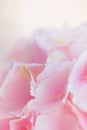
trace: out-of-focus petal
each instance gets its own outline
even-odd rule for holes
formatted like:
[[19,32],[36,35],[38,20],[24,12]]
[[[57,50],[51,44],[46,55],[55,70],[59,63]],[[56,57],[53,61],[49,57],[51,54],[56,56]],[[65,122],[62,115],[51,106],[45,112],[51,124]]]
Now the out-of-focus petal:
[[8,53],[7,52],[7,56],[6,54],[4,58],[3,56],[3,62],[14,61],[20,62],[31,63],[45,63],[46,61],[47,56],[46,51],[45,51],[41,48],[34,42],[31,43],[30,41],[21,41],[21,42],[17,44],[17,45],[13,50]]
[[79,109],[83,109],[82,110],[87,112],[87,107],[86,103],[87,105],[87,99],[86,101],[87,97],[87,52],[86,52],[82,54],[79,58],[72,71],[71,75],[69,79],[69,82],[67,90],[69,92],[72,94],[72,99],[73,103],[74,103],[79,107],[81,108]]

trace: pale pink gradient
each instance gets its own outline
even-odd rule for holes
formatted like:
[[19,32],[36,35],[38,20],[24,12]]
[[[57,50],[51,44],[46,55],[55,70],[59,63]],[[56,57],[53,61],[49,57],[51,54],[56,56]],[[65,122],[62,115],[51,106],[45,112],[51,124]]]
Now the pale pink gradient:
[[67,22],[69,23],[71,27],[75,27],[87,21],[87,1],[85,0],[46,0],[40,1],[42,0],[4,0],[0,0],[0,45],[1,49],[0,50],[3,48],[7,49],[9,44],[10,48],[15,42],[18,38],[25,37],[29,37],[33,32],[39,28],[50,27],[62,27],[66,21]]

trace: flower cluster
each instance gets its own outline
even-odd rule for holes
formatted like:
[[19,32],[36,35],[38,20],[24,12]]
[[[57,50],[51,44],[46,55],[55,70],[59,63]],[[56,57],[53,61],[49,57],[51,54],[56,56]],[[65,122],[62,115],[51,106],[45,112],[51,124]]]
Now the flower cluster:
[[16,44],[14,48],[2,57],[1,61],[0,72],[0,130],[87,130],[87,72],[87,24],[73,30],[69,29],[65,29],[61,30],[55,29],[45,29],[39,30],[28,40],[22,40]]

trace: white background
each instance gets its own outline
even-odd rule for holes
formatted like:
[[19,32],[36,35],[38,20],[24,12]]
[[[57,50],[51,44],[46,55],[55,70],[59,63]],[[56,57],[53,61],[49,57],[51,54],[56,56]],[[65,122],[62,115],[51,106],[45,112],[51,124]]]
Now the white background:
[[14,44],[16,39],[23,37],[28,37],[37,29],[43,27],[62,27],[64,23],[68,22],[71,27],[75,27],[86,22],[87,20],[87,0],[0,0],[0,47],[1,49],[5,48],[5,49],[13,45]]

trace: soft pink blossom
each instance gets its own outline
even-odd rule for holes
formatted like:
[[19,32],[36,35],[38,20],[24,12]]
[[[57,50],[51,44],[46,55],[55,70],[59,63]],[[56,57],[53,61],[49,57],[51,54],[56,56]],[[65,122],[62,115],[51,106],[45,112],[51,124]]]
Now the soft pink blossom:
[[1,59],[0,66],[0,130],[87,130],[87,100],[86,102],[87,96],[87,24],[80,27],[72,30],[68,28],[59,30],[57,29],[44,29],[40,30],[33,35],[29,40],[22,40],[16,44],[14,48],[7,53],[5,53]]

